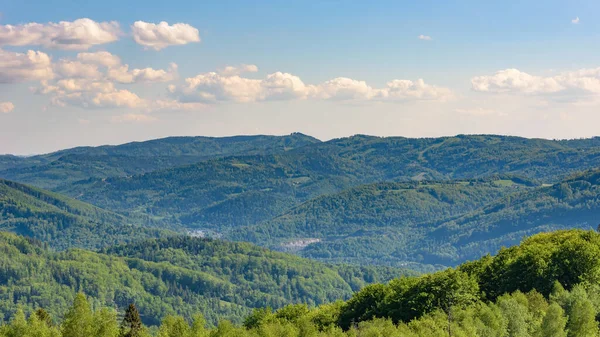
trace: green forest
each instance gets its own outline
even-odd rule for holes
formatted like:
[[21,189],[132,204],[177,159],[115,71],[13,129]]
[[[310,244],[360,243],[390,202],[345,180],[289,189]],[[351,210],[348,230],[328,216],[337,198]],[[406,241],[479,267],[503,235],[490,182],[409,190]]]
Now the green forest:
[[17,336],[163,336],[176,337],[213,336],[599,336],[600,308],[600,235],[594,231],[600,222],[600,138],[560,141],[486,135],[422,138],[356,136],[323,142],[297,132],[288,136],[176,137],[112,146],[74,148],[32,157],[0,156],[0,337]]
[[267,307],[278,308],[291,303],[304,303],[316,305],[347,298],[367,284],[386,281],[402,275],[416,275],[411,271],[393,268],[328,265],[311,261],[295,256],[271,251],[248,244],[184,237],[157,239],[105,249],[100,253],[78,249],[57,252],[46,249],[44,244],[38,240],[7,233],[0,233],[0,318],[8,319],[20,307],[28,313],[41,306],[55,317],[63,316],[77,292],[82,291],[92,298],[92,305],[122,308],[135,301],[145,324],[156,325],[164,316],[178,314],[190,318],[193,313],[200,311],[209,322],[215,323],[220,318],[227,318],[237,323],[254,308]]
[[140,336],[181,337],[216,336],[382,336],[567,336],[571,337],[598,336],[600,332],[597,318],[600,312],[600,234],[593,231],[570,230],[539,234],[522,241],[521,245],[501,250],[499,254],[463,264],[456,268],[421,276],[403,276],[384,283],[370,285],[357,292],[348,300],[315,306],[304,303],[288,305],[276,310],[267,307],[254,309],[239,325],[222,319],[215,324],[208,323],[201,313],[189,316],[167,315],[155,326],[144,325],[136,303],[132,303],[118,311],[111,307],[92,304],[84,289],[74,296],[63,316],[55,317],[41,306],[27,313],[20,307],[0,329],[0,336],[12,337],[67,336],[95,337]]

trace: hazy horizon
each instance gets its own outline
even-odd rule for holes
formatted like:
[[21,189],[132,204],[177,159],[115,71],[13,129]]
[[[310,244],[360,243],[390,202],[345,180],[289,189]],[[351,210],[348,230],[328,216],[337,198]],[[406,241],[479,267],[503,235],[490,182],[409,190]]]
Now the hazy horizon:
[[193,138],[197,137],[216,138],[224,138],[240,136],[287,136],[295,133],[299,133],[316,139],[322,142],[332,141],[330,140],[360,136],[390,138],[397,137],[414,139],[425,138],[440,138],[462,136],[474,136],[481,135],[524,138],[529,139],[539,139],[559,141],[568,140],[572,140],[591,139],[600,137],[600,134],[595,136],[586,137],[564,138],[531,137],[505,134],[479,133],[463,133],[434,136],[411,137],[400,135],[377,135],[361,133],[357,133],[339,137],[334,137],[323,139],[305,132],[297,131],[283,134],[267,134],[263,133],[251,134],[237,134],[212,136],[206,135],[175,135],[153,138],[128,140],[120,142],[110,143],[88,144],[83,144],[54,149],[46,152],[28,153],[4,153],[0,152],[0,155],[11,155],[19,157],[30,157],[40,155],[81,147],[89,147],[118,146],[133,143],[140,143],[170,138]]
[[177,5],[156,1],[82,3],[75,6],[65,0],[49,3],[34,0],[36,11],[27,10],[33,4],[7,3],[0,10],[0,153],[24,154],[41,153],[83,145],[113,144],[180,135],[288,134],[298,130],[324,140],[356,134],[383,136],[429,137],[460,134],[500,134],[551,139],[590,137],[598,135],[600,96],[600,64],[596,58],[600,33],[600,3],[592,0],[531,2],[511,1],[493,3],[470,0],[450,2],[409,2],[384,0],[375,3],[331,1],[248,2],[233,0],[214,3],[184,2]]

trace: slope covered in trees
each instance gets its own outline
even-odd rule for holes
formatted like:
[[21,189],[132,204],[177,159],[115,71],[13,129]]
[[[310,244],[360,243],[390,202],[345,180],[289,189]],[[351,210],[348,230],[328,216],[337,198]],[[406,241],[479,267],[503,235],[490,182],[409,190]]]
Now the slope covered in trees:
[[38,239],[55,249],[65,249],[71,247],[98,248],[110,245],[142,239],[170,235],[167,231],[143,227],[135,224],[129,219],[121,215],[57,194],[6,180],[0,179],[0,230],[13,232]]
[[[594,170],[575,175],[551,186],[536,186],[531,182],[517,178],[487,179],[479,181],[446,183],[378,184],[351,189],[334,195],[320,197],[305,203],[280,216],[262,224],[245,228],[231,236],[235,239],[252,241],[281,249],[281,244],[304,238],[316,238],[321,241],[311,243],[299,252],[303,256],[331,262],[349,262],[367,264],[405,265],[409,263],[432,265],[453,265],[497,251],[502,246],[510,246],[518,243],[523,236],[561,228],[595,228],[600,221],[600,170]],[[413,186],[399,193],[389,186]]]
[[8,233],[0,233],[0,313],[5,319],[13,315],[20,305],[29,313],[41,306],[55,317],[62,317],[77,292],[86,292],[95,307],[105,306],[124,310],[131,302],[136,304],[146,324],[155,325],[166,315],[182,314],[189,319],[194,312],[202,312],[209,321],[215,323],[219,317],[239,322],[253,308],[266,306],[277,308],[287,304],[300,302],[316,305],[348,297],[356,290],[369,283],[385,281],[406,273],[399,269],[368,267],[330,266],[291,255],[269,251],[249,244],[224,242],[195,238],[176,237],[146,241],[136,244],[115,247],[100,253],[78,249],[56,252],[45,250],[42,242]]
[[164,318],[159,327],[152,329],[142,326],[136,306],[130,304],[120,326],[116,311],[90,306],[84,294],[78,294],[58,326],[49,320],[46,312],[40,309],[27,320],[22,312],[17,312],[11,322],[0,328],[0,336],[43,336],[81,336],[106,337],[129,336],[189,337],[208,336],[212,337],[271,336],[302,337],[347,337],[370,336],[410,337],[414,336],[537,337],[559,336],[566,337],[596,337],[600,334],[597,317],[600,313],[600,234],[592,231],[571,230],[540,234],[527,239],[519,246],[503,250],[495,257],[490,256],[447,270],[428,275],[397,278],[386,284],[373,284],[357,292],[346,302],[340,301],[315,307],[304,304],[289,305],[274,311],[268,308],[256,309],[244,319],[243,325],[238,326],[223,320],[215,327],[207,327],[202,316],[196,314],[192,317],[170,316]]
[[68,183],[91,178],[104,178],[114,176],[125,176],[193,163],[214,158],[237,155],[276,153],[319,142],[316,138],[297,133],[286,136],[240,136],[216,138],[210,137],[172,137],[141,142],[134,142],[116,146],[80,147],[30,157],[0,156],[0,176],[7,179],[51,189]]
[[386,138],[362,136],[356,136],[298,147],[282,153],[245,156],[236,156],[199,162],[195,164],[124,177],[91,180],[63,186],[56,190],[91,203],[123,212],[137,212],[169,217],[169,221],[188,227],[228,228],[259,223],[284,213],[303,202],[321,195],[334,193],[363,184],[390,181],[473,179],[498,174],[512,174],[546,183],[553,183],[576,171],[600,166],[600,141],[596,139],[573,141],[556,141],[496,136],[464,136],[424,139],[414,139],[395,137]]
[[575,175],[557,184],[519,193],[502,198],[489,204],[477,211],[445,223],[430,234],[430,238],[446,243],[432,249],[423,251],[424,254],[432,253],[436,257],[453,261],[462,261],[491,252],[494,252],[502,246],[510,246],[518,243],[522,236],[544,231],[563,228],[596,228],[600,222],[600,170],[594,170]]
[[360,236],[370,230],[393,229],[403,233],[420,230],[419,225],[433,226],[448,219],[471,212],[499,198],[517,191],[536,187],[535,182],[509,176],[499,177],[485,179],[444,182],[422,181],[403,183],[375,183],[348,189],[336,194],[320,196],[295,207],[283,214],[257,226],[252,226],[232,233],[232,238],[239,240],[247,239],[254,242],[278,245],[287,241],[304,238],[314,238],[333,240],[350,236]]

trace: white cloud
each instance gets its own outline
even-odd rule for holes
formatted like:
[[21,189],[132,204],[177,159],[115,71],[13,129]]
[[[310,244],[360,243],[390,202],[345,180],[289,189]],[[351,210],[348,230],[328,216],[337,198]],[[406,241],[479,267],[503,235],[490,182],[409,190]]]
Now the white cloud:
[[98,51],[100,52],[84,53],[78,53],[77,58],[80,62],[88,64],[94,64],[110,68],[120,66],[121,64],[121,59],[117,56],[105,51]]
[[0,113],[8,113],[13,111],[15,106],[14,105],[12,102],[0,102]]
[[314,89],[305,85],[299,77],[287,73],[277,72],[267,76],[267,78],[261,81],[262,92],[261,95],[260,100],[282,100],[304,98],[311,93]]
[[26,53],[18,53],[6,51],[0,49],[0,83],[12,83],[36,80],[45,80],[53,78],[54,76],[51,59],[47,54],[39,51],[29,51]]
[[432,37],[427,35],[420,35],[419,34],[418,39],[428,41],[432,40]]
[[415,81],[407,80],[394,80],[387,83],[387,87],[381,91],[382,93],[383,99],[390,100],[398,100],[402,101],[413,100],[435,100],[444,101],[453,98],[453,94],[451,90],[447,88],[426,84],[422,78]]
[[46,24],[30,23],[15,26],[11,25],[0,25],[0,46],[4,45],[17,46],[38,45],[50,48],[72,50],[84,50],[88,49],[92,46],[112,42],[117,40],[120,33],[119,23],[113,22],[96,22],[87,18],[82,18],[72,22],[64,21],[56,23],[51,22]]
[[113,90],[108,92],[97,91],[77,91],[71,92],[63,91],[59,91],[58,94],[52,97],[51,101],[53,105],[63,107],[68,105],[77,106],[85,108],[123,108],[142,109],[147,106],[147,102],[139,97],[138,95],[127,90]]
[[136,21],[131,27],[133,34],[134,40],[139,44],[151,49],[159,50],[169,46],[178,45],[183,45],[194,42],[200,42],[199,30],[185,23],[178,23],[171,25],[163,21],[158,24],[143,22],[145,21]]
[[246,72],[253,73],[258,72],[258,67],[255,65],[250,65],[242,64],[242,65],[235,67],[237,66],[228,66],[221,70],[219,73],[224,76],[229,76],[240,75],[243,73],[248,73]]
[[205,102],[224,101],[247,102],[254,102],[260,97],[262,89],[261,84],[261,80],[249,79],[238,76],[223,76],[214,72],[202,74],[185,80],[185,85],[178,87],[170,87],[171,93],[180,98],[185,102]]
[[534,76],[516,69],[507,69],[496,72],[493,76],[480,76],[472,78],[471,81],[473,90],[483,92],[490,92],[503,93],[516,92],[529,94],[550,93],[561,91],[565,89],[554,77],[544,77]]
[[371,87],[365,82],[343,77],[339,77],[327,81],[317,86],[315,94],[318,98],[324,99],[341,100],[367,100],[372,98],[377,95],[377,91]]
[[[180,110],[196,108],[194,105],[166,100],[154,100],[141,98],[136,94],[128,90],[123,90],[115,86],[119,84],[147,83],[171,81],[177,77],[177,65],[172,63],[167,70],[156,70],[152,68],[134,69],[130,70],[128,65],[122,65],[119,57],[107,52],[95,52],[93,53],[79,53],[76,60],[68,59],[62,59],[52,65],[48,57],[48,63],[52,76],[41,77],[37,78],[40,82],[40,86],[31,88],[34,93],[51,95],[50,101],[53,105],[63,107],[68,105],[86,108],[126,108],[148,110],[180,109]],[[0,68],[0,79],[3,74]],[[14,72],[14,68],[8,69]]]
[[161,70],[163,69],[156,70],[152,68],[137,69],[129,70],[129,65],[124,65],[117,68],[112,68],[108,70],[108,78],[121,83],[137,83],[142,82],[146,83],[161,82],[166,82],[174,80],[177,76],[177,66],[175,63],[171,63],[168,70]]
[[130,113],[128,114],[121,115],[119,116],[115,116],[111,117],[111,122],[116,123],[146,123],[153,122],[158,120],[156,117],[144,114],[140,114]]
[[579,17],[575,17],[577,18],[571,20],[572,23],[575,24],[579,24],[580,22],[580,21]]
[[210,72],[186,79],[183,85],[169,85],[169,91],[173,97],[182,102],[216,102],[221,101],[244,102],[251,102],[271,100],[314,99],[357,101],[362,100],[397,101],[422,100],[447,100],[453,96],[451,90],[427,84],[421,79],[416,81],[404,80],[394,80],[387,83],[386,87],[380,89],[369,86],[366,82],[343,77],[335,78],[318,85],[307,85],[297,76],[287,73],[279,72],[273,73],[262,79],[251,79],[235,75],[226,76],[221,73]]
[[587,100],[591,97],[598,97],[600,94],[600,68],[594,68],[590,69],[582,69],[575,71],[564,72],[554,76],[547,76],[547,77],[531,75],[516,69],[508,69],[500,71],[491,76],[479,76],[471,79],[473,90],[481,92],[536,95],[544,95],[562,101],[579,101],[583,99]]
[[54,72],[58,77],[63,78],[84,78],[97,79],[103,76],[99,70],[96,64],[83,63],[78,61],[74,61],[65,59],[61,59],[61,60],[53,65]]

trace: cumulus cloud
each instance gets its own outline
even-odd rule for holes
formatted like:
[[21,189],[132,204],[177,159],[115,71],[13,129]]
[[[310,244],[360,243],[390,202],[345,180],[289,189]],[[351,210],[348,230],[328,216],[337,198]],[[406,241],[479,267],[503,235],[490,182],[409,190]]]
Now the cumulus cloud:
[[153,122],[158,120],[156,117],[144,114],[140,114],[128,113],[130,114],[126,114],[118,116],[114,116],[111,118],[111,122],[116,123],[146,123]]
[[100,52],[84,53],[78,53],[77,56],[78,61],[88,64],[94,64],[110,68],[112,67],[116,67],[121,65],[121,59],[117,56],[105,51],[98,51]]
[[83,63],[78,61],[74,61],[65,59],[63,59],[53,65],[55,75],[61,78],[88,78],[95,79],[103,77],[96,64]]
[[136,21],[131,27],[134,40],[142,46],[156,50],[160,50],[169,46],[178,45],[184,45],[189,43],[200,42],[199,30],[190,25],[182,23],[178,23],[171,25],[163,21],[158,24],[143,22],[145,21]]
[[365,82],[343,77],[339,77],[327,81],[321,84],[316,88],[315,93],[318,98],[324,99],[343,100],[370,99],[377,95],[377,91],[371,87]]
[[311,99],[338,100],[369,100],[392,101],[425,100],[445,100],[452,97],[452,92],[448,89],[427,84],[421,79],[416,81],[404,80],[395,80],[388,82],[385,88],[373,88],[363,81],[342,77],[336,78],[317,85],[307,85],[297,76],[288,73],[278,72],[267,75],[265,79],[251,79],[235,75],[226,76],[222,73],[211,72],[198,75],[185,80],[185,84],[177,86],[173,85],[169,86],[169,91],[174,98],[183,102],[216,102],[221,101],[244,102],[251,102],[271,100]]
[[51,59],[48,55],[42,52],[29,50],[27,53],[18,53],[6,51],[0,49],[0,83],[13,83],[37,80],[47,80],[53,78],[54,76]]
[[580,21],[579,17],[577,17],[575,18],[570,21],[574,24],[579,24]]
[[529,95],[544,95],[558,99],[570,101],[575,101],[592,96],[596,96],[600,95],[600,68],[593,68],[591,69],[582,69],[575,71],[564,72],[554,76],[537,76],[526,73],[516,69],[508,69],[499,71],[495,74],[490,76],[479,76],[471,79],[472,87],[474,91],[494,93],[522,94]]
[[15,106],[14,105],[12,102],[0,102],[0,113],[8,113],[13,111]]
[[[117,88],[117,84],[150,83],[171,81],[177,77],[177,65],[172,63],[167,70],[149,68],[137,69],[130,69],[127,64],[123,65],[119,57],[108,52],[78,53],[76,59],[62,59],[53,64],[48,57],[48,63],[51,75],[45,76],[26,76],[22,74],[19,78],[39,79],[41,85],[31,88],[34,93],[47,95],[51,95],[50,100],[53,105],[62,107],[67,106],[76,106],[86,108],[126,108],[147,110],[182,109],[192,108],[193,104],[189,104],[167,100],[162,101],[142,98],[130,91]],[[7,70],[13,72],[4,74],[0,68],[0,77],[15,78],[14,71],[20,67],[12,67]]]
[[444,101],[452,98],[453,94],[451,90],[447,88],[426,84],[422,78],[415,81],[407,80],[394,80],[387,83],[387,87],[382,90],[382,98],[388,100],[398,100],[402,101],[411,100],[437,100]]
[[249,79],[238,76],[223,76],[214,72],[208,72],[210,73],[200,74],[194,77],[187,78],[184,85],[178,87],[174,86],[169,87],[170,92],[181,99],[185,102],[206,102],[223,101],[252,102],[257,100],[261,93],[261,80]]
[[224,76],[229,76],[240,75],[243,73],[253,73],[258,72],[258,67],[255,65],[249,65],[243,64],[239,66],[228,66],[221,70],[219,73]]
[[93,46],[112,42],[117,40],[120,33],[119,23],[115,22],[96,22],[87,18],[83,18],[71,22],[67,21],[63,21],[56,23],[51,22],[46,24],[30,23],[19,25],[0,25],[0,46],[4,45],[17,46],[37,45],[49,48],[71,50],[85,50]]
[[174,80],[177,76],[177,66],[175,63],[171,63],[167,71],[162,69],[156,70],[152,68],[135,69],[129,70],[129,66],[127,65],[120,66],[116,68],[112,68],[108,70],[108,78],[121,83],[137,83],[141,82],[145,83],[160,82],[166,82]]
[[418,39],[428,41],[432,40],[432,37],[427,35],[420,35],[419,34]]
[[86,108],[130,108],[135,109],[146,108],[147,102],[136,94],[126,90],[115,90],[108,91],[60,91],[50,99],[53,105],[63,107],[68,105]]

